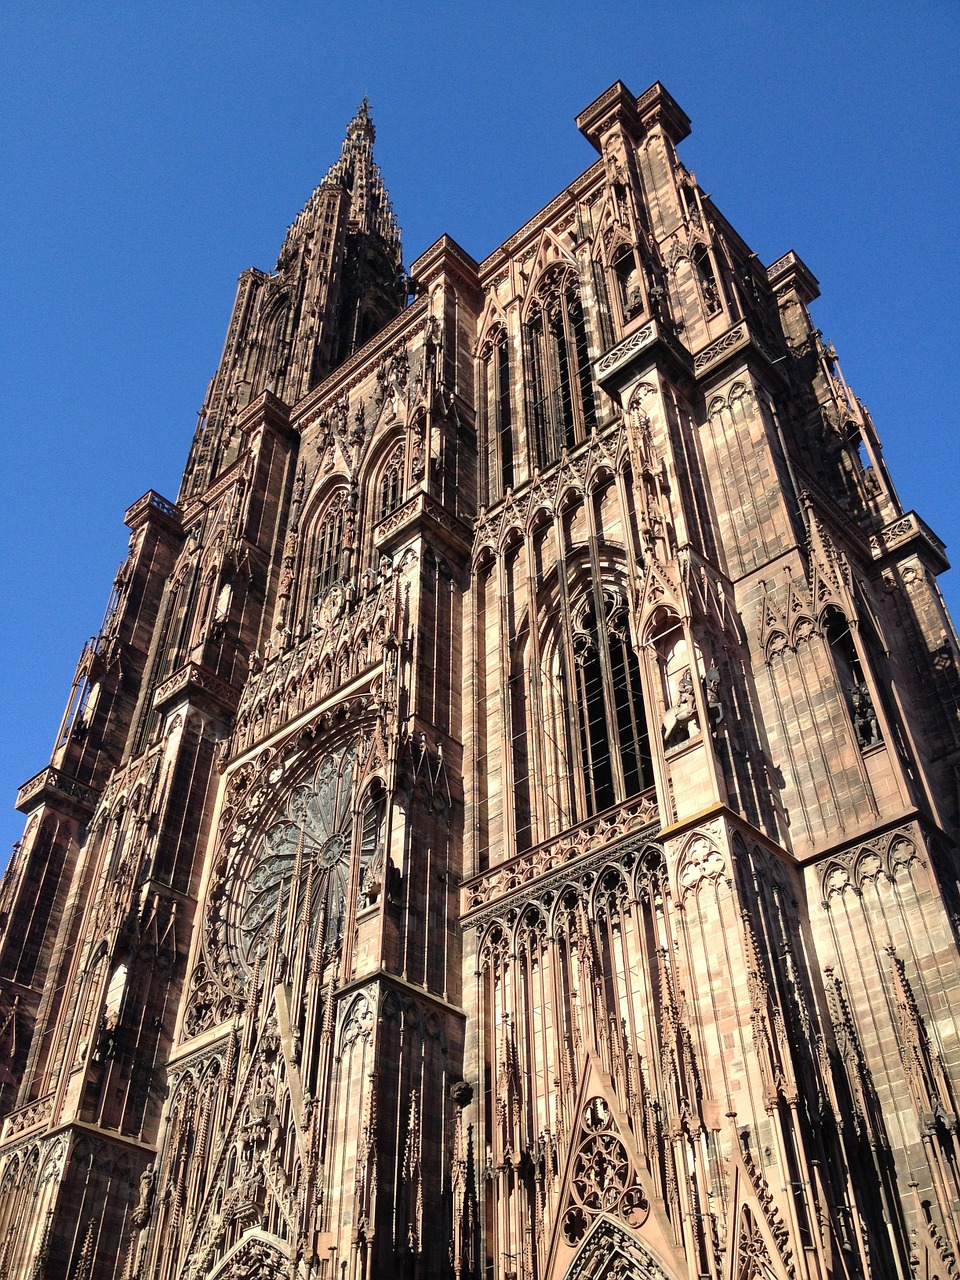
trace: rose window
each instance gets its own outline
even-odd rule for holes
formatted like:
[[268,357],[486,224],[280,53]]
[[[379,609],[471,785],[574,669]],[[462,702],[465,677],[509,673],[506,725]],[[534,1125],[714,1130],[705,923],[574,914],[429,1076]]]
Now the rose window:
[[[258,837],[238,826],[231,841],[236,851],[224,861],[211,891],[208,952],[216,973],[230,986],[252,971],[276,929],[285,935],[291,910],[295,913],[294,929],[299,938],[307,931],[310,947],[330,952],[340,946],[350,889],[354,836],[354,786],[358,744],[352,742],[324,756],[311,776],[290,791],[275,820]],[[374,899],[380,882],[373,868],[381,858],[383,799],[379,792],[365,804],[360,823],[359,842],[361,907]]]

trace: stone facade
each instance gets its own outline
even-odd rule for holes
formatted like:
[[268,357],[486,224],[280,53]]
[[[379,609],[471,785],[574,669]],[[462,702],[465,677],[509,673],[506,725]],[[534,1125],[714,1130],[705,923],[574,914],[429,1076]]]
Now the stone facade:
[[873,424],[808,315],[818,282],[793,252],[764,269],[676,156],[690,122],[659,83],[637,98],[618,82],[577,117],[599,160],[481,264],[444,236],[403,274],[399,235],[376,163],[366,103],[349,126],[341,155],[288,232],[274,273],[245,272],[176,504],[149,492],[126,513],[131,543],[99,635],[84,651],[52,759],[19,793],[27,832],[0,890],[0,1277],[94,1280],[469,1278],[476,1280],[822,1280],[823,1276],[948,1279],[960,1255],[958,864],[958,649],[934,579],[947,564],[938,538],[896,500]]

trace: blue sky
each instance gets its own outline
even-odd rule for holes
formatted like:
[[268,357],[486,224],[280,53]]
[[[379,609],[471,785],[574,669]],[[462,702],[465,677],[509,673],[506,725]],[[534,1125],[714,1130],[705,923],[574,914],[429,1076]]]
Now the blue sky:
[[[445,231],[481,258],[589,164],[595,154],[573,125],[573,116],[618,77],[637,93],[659,78],[693,119],[680,155],[765,263],[794,248],[822,282],[814,319],[837,347],[845,376],[873,413],[904,505],[919,511],[960,559],[959,452],[954,391],[960,288],[957,248],[960,7],[955,3],[647,3],[326,3],[204,0],[72,5],[12,0],[0,21],[5,73],[0,102],[4,138],[0,332],[3,448],[0,563],[5,598],[0,625],[0,864],[23,827],[12,807],[16,786],[47,762],[81,644],[96,630],[126,544],[122,511],[150,487],[174,498],[199,405],[216,364],[240,270],[272,267],[286,228],[338,152],[344,126],[366,93],[378,130],[376,152],[400,222],[408,263]],[[956,613],[960,603],[956,571],[941,580]]]

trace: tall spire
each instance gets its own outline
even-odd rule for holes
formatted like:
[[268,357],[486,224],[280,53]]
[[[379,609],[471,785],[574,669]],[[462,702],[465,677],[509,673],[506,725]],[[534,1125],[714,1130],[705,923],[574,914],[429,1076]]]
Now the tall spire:
[[348,220],[349,230],[378,238],[390,257],[395,258],[399,272],[402,255],[399,229],[379,167],[373,159],[373,145],[376,134],[368,99],[364,97],[354,116],[348,124],[338,160],[330,168],[289,230],[278,260],[279,270],[290,247],[291,239],[297,238],[313,220],[324,193],[335,187],[342,187],[350,197]]
[[400,231],[373,150],[375,131],[366,97],[347,127],[340,154],[287,231],[273,274],[250,270],[242,276],[220,367],[212,382],[180,496],[199,492],[236,456],[239,440],[235,427],[236,413],[267,388],[291,406],[402,309],[404,296]]

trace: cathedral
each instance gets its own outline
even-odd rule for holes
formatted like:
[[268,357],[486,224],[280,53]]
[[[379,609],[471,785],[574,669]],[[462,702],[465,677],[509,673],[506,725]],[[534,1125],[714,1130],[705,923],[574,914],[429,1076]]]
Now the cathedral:
[[0,1280],[956,1280],[960,1258],[959,650],[935,580],[948,565],[938,536],[896,497],[874,424],[808,312],[819,283],[794,251],[764,267],[677,155],[691,122],[659,82],[637,97],[618,80],[575,119],[597,158],[481,263],[445,235],[406,268],[364,101],[333,164],[287,232],[273,271],[244,270],[175,502],[150,489],[126,511],[130,550],[113,584],[100,633],[83,648],[50,759],[18,792],[26,832],[0,889]]

